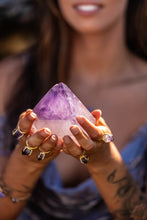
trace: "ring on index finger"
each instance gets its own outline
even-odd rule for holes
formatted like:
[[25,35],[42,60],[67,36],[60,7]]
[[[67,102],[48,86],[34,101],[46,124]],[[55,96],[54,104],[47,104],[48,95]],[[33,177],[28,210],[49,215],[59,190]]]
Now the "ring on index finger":
[[40,149],[39,147],[40,152],[37,157],[39,161],[40,160],[44,160],[45,159],[45,155],[50,153],[51,151],[50,150],[45,152],[40,150]]
[[22,131],[19,126],[19,123],[16,128],[12,131],[12,135],[15,137],[16,137],[17,140],[19,140],[27,133],[23,131]]

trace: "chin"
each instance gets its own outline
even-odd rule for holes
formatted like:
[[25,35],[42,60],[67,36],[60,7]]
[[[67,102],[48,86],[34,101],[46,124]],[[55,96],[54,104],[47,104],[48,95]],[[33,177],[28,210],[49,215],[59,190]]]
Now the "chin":
[[73,27],[73,29],[76,33],[88,35],[95,35],[93,34],[97,35],[102,33],[105,32],[110,29],[110,27],[106,25],[102,26],[104,25],[97,26],[99,25],[95,26],[91,26],[85,25],[86,26]]
[[124,19],[123,21],[122,17],[117,17],[117,19],[108,19],[110,20],[106,19],[105,20],[100,19],[96,21],[89,21],[88,23],[88,19],[86,22],[81,22],[71,23],[70,25],[76,33],[83,34],[99,34],[97,35],[109,32],[111,30],[117,29],[115,28],[118,27],[122,27],[123,23],[124,25]]

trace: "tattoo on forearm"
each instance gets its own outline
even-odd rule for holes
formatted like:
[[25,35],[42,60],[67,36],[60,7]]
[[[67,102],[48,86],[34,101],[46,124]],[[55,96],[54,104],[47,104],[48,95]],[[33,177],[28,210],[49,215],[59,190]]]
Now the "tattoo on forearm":
[[119,199],[119,201],[122,200],[122,206],[120,210],[117,210],[112,213],[113,217],[113,219],[122,220],[147,220],[147,199],[141,192],[137,186],[129,175],[121,178],[119,179],[116,178],[117,171],[116,169],[107,177],[107,181],[111,184],[116,184],[118,187],[116,191],[115,198]]
[[118,197],[122,198],[132,189],[132,185],[130,179],[126,177],[124,177],[120,179],[117,179],[116,181],[116,174],[117,170],[115,170],[108,176],[107,181],[112,184],[116,184],[119,183],[119,187],[117,191],[116,196],[120,196]]

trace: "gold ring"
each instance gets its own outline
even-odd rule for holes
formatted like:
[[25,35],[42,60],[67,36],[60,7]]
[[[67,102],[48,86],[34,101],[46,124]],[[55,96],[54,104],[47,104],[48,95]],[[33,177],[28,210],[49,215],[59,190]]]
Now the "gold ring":
[[12,135],[16,137],[18,141],[20,139],[24,136],[25,133],[26,135],[26,132],[24,132],[20,129],[19,124],[18,124],[16,128],[12,131]]
[[22,150],[22,154],[25,155],[30,156],[32,154],[33,150],[38,148],[38,146],[32,147],[30,147],[28,143],[28,138],[26,141],[26,145]]
[[80,157],[80,162],[83,164],[87,164],[89,159],[89,158],[86,151],[84,150],[81,156]]
[[37,157],[39,161],[40,160],[44,160],[45,159],[45,155],[51,152],[51,151],[44,152],[40,150],[40,149],[39,147],[40,152]]

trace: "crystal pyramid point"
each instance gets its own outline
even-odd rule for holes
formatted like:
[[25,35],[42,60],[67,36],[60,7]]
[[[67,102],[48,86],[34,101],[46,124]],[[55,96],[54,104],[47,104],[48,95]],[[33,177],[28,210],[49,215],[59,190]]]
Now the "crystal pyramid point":
[[59,84],[54,85],[45,95],[33,109],[36,114],[37,114],[37,118],[34,123],[33,125],[33,129],[36,130],[42,129],[42,128],[46,127],[50,129],[52,133],[58,135],[59,138],[61,138],[65,135],[69,135],[72,136],[70,129],[69,129],[71,125],[79,125],[76,119],[76,116],[81,115],[85,116],[85,117],[93,123],[95,123],[95,119],[88,110],[82,103],[68,87],[63,83],[59,83]]

